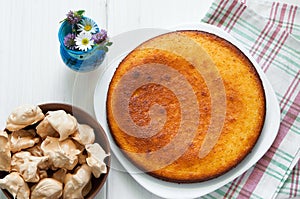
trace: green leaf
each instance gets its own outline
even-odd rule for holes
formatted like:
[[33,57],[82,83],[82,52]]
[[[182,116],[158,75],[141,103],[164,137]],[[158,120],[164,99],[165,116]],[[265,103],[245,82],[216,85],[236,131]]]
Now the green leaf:
[[104,50],[106,53],[108,50],[109,49],[105,46],[99,46],[98,49],[100,50]]
[[75,12],[80,16],[82,16],[84,14],[85,10],[79,10]]
[[106,46],[110,46],[114,43],[112,42],[108,42],[107,41]]

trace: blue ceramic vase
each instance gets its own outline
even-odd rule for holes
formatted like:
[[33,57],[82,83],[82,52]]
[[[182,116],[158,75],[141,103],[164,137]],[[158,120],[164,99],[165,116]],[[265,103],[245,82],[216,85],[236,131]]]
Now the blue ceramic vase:
[[[69,33],[71,33],[72,27],[73,26],[66,21],[64,21],[61,25],[58,34],[58,36],[60,44],[60,54],[63,61],[69,68],[77,72],[86,72],[94,70],[100,66],[104,59],[106,54],[106,52],[98,47],[99,46],[94,46],[93,48],[86,51],[72,50],[65,47],[64,42],[64,37]],[[97,26],[96,30],[99,31],[99,29]]]

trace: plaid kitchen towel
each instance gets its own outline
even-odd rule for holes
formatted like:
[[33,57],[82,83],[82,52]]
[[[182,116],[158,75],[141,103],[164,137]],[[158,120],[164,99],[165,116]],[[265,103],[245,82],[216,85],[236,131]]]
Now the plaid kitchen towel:
[[299,168],[300,142],[300,118],[299,114],[300,108],[300,9],[296,6],[276,2],[252,0],[245,0],[241,1],[235,0],[215,0],[202,22],[214,25],[223,29],[231,35],[245,47],[260,65],[268,78],[274,89],[281,109],[281,122],[278,134],[272,146],[259,162],[246,172],[232,182],[213,192],[202,197],[204,198],[296,198],[300,198],[300,172]]

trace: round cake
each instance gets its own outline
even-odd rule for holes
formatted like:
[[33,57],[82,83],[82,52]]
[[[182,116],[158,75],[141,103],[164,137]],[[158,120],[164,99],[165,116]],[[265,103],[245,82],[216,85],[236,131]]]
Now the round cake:
[[265,114],[265,97],[262,83],[254,66],[242,52],[228,41],[211,33],[193,30],[186,30],[167,33],[153,38],[141,44],[127,55],[118,66],[113,76],[109,86],[107,98],[107,119],[111,133],[116,143],[128,159],[144,172],[161,179],[173,182],[186,183],[205,181],[219,176],[233,168],[247,156],[256,144],[264,124]]

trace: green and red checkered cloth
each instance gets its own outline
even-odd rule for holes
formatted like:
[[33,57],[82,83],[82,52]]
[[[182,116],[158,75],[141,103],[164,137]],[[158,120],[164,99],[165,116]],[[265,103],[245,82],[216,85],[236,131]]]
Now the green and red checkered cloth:
[[232,182],[213,192],[202,197],[206,199],[217,198],[300,198],[300,165],[299,161],[300,151],[300,118],[299,114],[300,110],[300,9],[296,6],[276,2],[252,0],[245,1],[231,0],[216,0],[211,6],[207,14],[202,20],[202,22],[214,25],[225,30],[243,45],[257,61],[262,68],[272,85],[277,97],[281,110],[281,122],[278,134],[272,146],[259,162],[246,172]]

